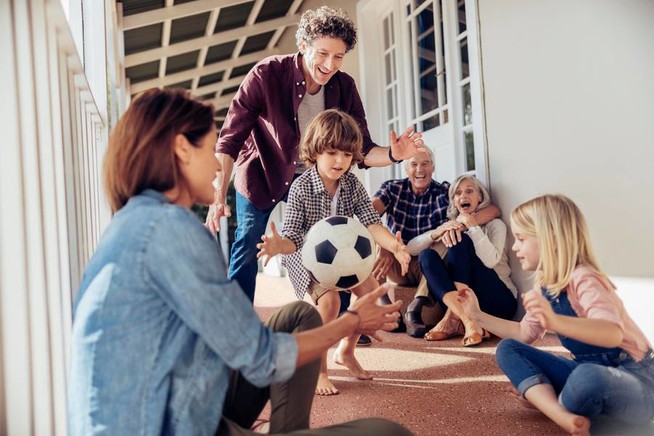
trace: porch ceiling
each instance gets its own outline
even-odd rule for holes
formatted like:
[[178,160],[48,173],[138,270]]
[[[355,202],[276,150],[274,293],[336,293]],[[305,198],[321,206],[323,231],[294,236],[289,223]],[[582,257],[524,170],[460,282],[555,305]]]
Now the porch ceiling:
[[126,75],[130,83],[129,92],[133,95],[152,87],[178,87],[188,89],[193,94],[213,103],[216,109],[216,120],[221,125],[229,105],[244,76],[256,62],[267,56],[279,53],[278,44],[285,32],[292,32],[299,19],[298,11],[304,0],[117,0],[123,19],[125,60]]

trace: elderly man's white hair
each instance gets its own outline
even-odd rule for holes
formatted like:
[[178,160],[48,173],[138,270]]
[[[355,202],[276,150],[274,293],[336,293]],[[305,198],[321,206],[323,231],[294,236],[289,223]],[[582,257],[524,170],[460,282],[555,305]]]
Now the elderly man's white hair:
[[[433,153],[431,149],[427,146],[425,146],[425,151],[424,153],[428,154],[429,158],[430,158],[432,165],[435,165],[435,158]],[[410,163],[412,158],[404,161],[404,166],[406,168],[404,169],[408,171]]]

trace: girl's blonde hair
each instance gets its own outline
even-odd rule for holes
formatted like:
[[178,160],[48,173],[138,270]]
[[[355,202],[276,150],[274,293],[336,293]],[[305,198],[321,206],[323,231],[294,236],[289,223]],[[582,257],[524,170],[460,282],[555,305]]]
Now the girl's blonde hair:
[[463,181],[468,180],[472,182],[480,196],[480,201],[476,210],[483,209],[491,204],[490,196],[488,191],[484,185],[475,177],[472,175],[467,174],[459,176],[451,185],[448,192],[449,202],[447,210],[447,217],[452,220],[454,220],[459,216],[459,211],[454,203],[454,195],[459,186]]
[[575,203],[564,195],[554,195],[548,194],[530,200],[516,207],[511,214],[512,221],[528,236],[536,236],[540,246],[540,258],[536,273],[536,284],[541,287],[545,287],[550,295],[557,297],[568,285],[572,273],[578,266],[583,265],[592,268],[600,274],[607,277],[600,269],[593,252],[585,219],[581,211]]
[[336,109],[328,109],[319,114],[309,123],[303,136],[300,152],[300,160],[304,162],[307,166],[315,164],[318,155],[329,150],[335,150],[352,153],[352,157],[351,167],[357,163],[362,162],[364,158],[362,151],[363,141],[363,137],[357,123],[350,115]]

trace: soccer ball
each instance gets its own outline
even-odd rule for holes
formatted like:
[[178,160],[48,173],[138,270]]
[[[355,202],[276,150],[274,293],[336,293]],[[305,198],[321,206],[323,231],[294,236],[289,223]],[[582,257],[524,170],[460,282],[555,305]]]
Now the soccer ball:
[[375,248],[374,242],[368,230],[356,219],[345,216],[332,216],[316,222],[308,232],[302,249],[302,263],[316,281],[324,287],[330,289],[349,289],[356,286],[369,277],[372,272],[375,258],[374,252]]

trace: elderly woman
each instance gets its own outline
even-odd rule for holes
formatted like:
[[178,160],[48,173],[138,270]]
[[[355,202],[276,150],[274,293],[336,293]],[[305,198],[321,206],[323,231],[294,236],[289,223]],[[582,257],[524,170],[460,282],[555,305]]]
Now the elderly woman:
[[[270,433],[284,433],[307,428],[322,353],[341,338],[355,332],[375,335],[376,329],[395,329],[398,305],[379,307],[375,302],[386,290],[381,287],[355,302],[346,315],[323,326],[318,312],[303,301],[283,307],[264,326],[238,284],[227,279],[223,268],[214,267],[223,262],[216,240],[189,209],[195,203],[210,204],[215,196],[212,183],[222,169],[213,154],[216,137],[213,108],[191,99],[185,91],[150,89],[134,100],[111,135],[105,162],[105,187],[114,215],[84,273],[84,277],[74,303],[71,368],[68,393],[68,419],[71,435],[107,434],[128,435],[181,434],[185,435],[246,434],[269,398],[272,404]],[[327,430],[337,434],[409,434],[402,426],[380,419],[366,419]]]
[[[490,220],[486,225],[480,225],[474,213],[490,204],[490,197],[485,187],[474,176],[464,175],[454,180],[449,189],[448,217],[452,220],[433,231],[420,235],[409,242],[408,247],[411,255],[418,254],[422,273],[426,278],[428,288],[431,294],[441,305],[446,312],[442,320],[424,336],[427,341],[443,340],[458,335],[464,335],[463,342],[464,347],[476,345],[489,336],[484,330],[467,318],[456,298],[457,290],[468,288],[473,289],[484,311],[500,318],[510,319],[514,316],[517,306],[517,290],[510,278],[510,268],[508,263],[507,230],[506,225],[499,219]],[[428,248],[438,243],[450,227],[454,227],[458,223],[464,225],[466,230],[460,243],[449,247],[446,258],[442,259],[436,251]]]

